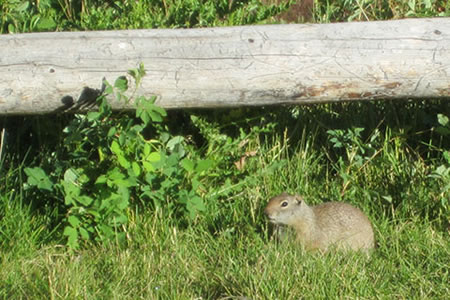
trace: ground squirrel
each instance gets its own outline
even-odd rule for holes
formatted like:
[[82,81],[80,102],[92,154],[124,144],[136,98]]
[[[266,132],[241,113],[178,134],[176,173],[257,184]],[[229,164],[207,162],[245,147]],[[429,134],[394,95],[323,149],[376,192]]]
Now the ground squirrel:
[[326,251],[330,246],[342,249],[362,250],[367,252],[374,247],[374,235],[371,223],[367,217],[361,210],[347,203],[335,202],[329,202],[314,206],[308,206],[302,197],[284,193],[271,199],[264,211],[272,224],[289,226],[295,229],[297,239],[307,250],[315,250]]

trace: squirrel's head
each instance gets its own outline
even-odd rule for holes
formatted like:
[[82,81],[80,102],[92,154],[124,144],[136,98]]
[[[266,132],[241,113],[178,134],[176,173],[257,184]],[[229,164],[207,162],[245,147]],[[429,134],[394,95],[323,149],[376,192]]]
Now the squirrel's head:
[[290,225],[294,223],[297,218],[302,214],[302,212],[307,206],[302,197],[297,195],[290,195],[286,193],[281,193],[283,194],[277,196],[270,199],[264,211],[271,223],[278,224],[286,225]]

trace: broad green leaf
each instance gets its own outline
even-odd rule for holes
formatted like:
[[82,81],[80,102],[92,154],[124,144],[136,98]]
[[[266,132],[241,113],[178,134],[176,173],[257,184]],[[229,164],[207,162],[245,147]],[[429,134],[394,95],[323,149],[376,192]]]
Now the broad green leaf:
[[29,1],[22,1],[22,3],[20,5],[16,6],[14,10],[18,12],[25,12],[28,8],[30,4]]
[[204,211],[206,208],[205,206],[202,198],[198,196],[197,196],[190,198],[189,202],[196,210],[200,211]]
[[105,80],[105,85],[106,87],[104,91],[105,94],[109,95],[113,93],[113,87],[106,81]]
[[129,205],[128,197],[126,198],[122,198],[118,201],[117,206],[118,209],[122,210],[126,209]]
[[74,200],[77,200],[77,202],[85,206],[89,206],[93,201],[94,199],[88,196],[87,196],[83,195],[85,196],[80,196]]
[[123,168],[127,169],[131,166],[129,161],[123,156],[122,155],[118,155],[118,161],[119,163]]
[[151,150],[151,146],[147,143],[144,144],[143,153],[144,157],[146,157],[150,154]]
[[66,226],[64,230],[63,235],[67,236],[68,238],[68,246],[74,249],[78,248],[78,234],[77,230],[70,226]]
[[200,181],[199,181],[194,177],[192,180],[192,188],[194,191],[198,190],[198,189],[201,185]]
[[183,142],[184,138],[185,137],[180,136],[176,136],[174,137],[167,142],[167,148],[170,148],[168,149],[173,150],[175,146]]
[[143,111],[142,112],[139,117],[141,118],[141,120],[145,123],[143,124],[148,124],[150,122],[151,118],[149,114],[147,113],[149,112]]
[[147,173],[150,172],[154,172],[155,170],[155,168],[152,163],[145,161],[143,161],[142,164],[144,168]]
[[90,121],[94,121],[99,119],[101,117],[101,113],[97,112],[89,112],[87,115],[87,119]]
[[188,172],[192,172],[194,169],[194,162],[193,162],[190,160],[186,158],[181,161],[181,166]]
[[156,105],[153,104],[154,102],[154,99],[152,99],[153,101],[150,101],[147,106],[147,109],[151,110],[163,117],[167,116],[167,113],[165,109]]
[[190,198],[187,203],[187,205],[186,207],[189,213],[190,218],[192,219],[196,216],[199,211],[204,211],[206,208],[203,202],[202,198],[201,198],[198,196],[193,196],[195,197],[190,197]]
[[123,152],[120,146],[117,142],[118,141],[114,140],[111,145],[111,151],[115,154],[119,156],[119,155],[123,155]]
[[125,176],[121,171],[119,168],[115,168],[111,170],[110,170],[107,175],[110,180],[114,180],[121,179],[125,178]]
[[114,83],[114,87],[118,89],[119,91],[123,92],[127,90],[128,88],[128,81],[125,76],[121,76],[117,78]]
[[137,125],[132,126],[130,130],[131,131],[130,133],[134,135],[136,137],[137,137],[137,133],[141,132],[146,128],[140,124],[135,124]]
[[42,168],[36,167],[32,168],[25,168],[24,170],[26,174],[28,177],[27,181],[29,185],[36,186],[40,189],[51,191],[53,190],[53,184],[50,179],[47,175]]
[[107,182],[107,178],[106,175],[102,175],[98,177],[95,182],[97,184],[103,184]]
[[442,114],[438,114],[437,117],[439,124],[440,124],[445,127],[445,126],[450,125],[449,123],[449,119],[446,115]]
[[68,236],[77,236],[77,230],[74,228],[70,226],[67,226],[64,228],[63,235]]
[[115,217],[114,217],[113,221],[113,225],[116,226],[126,224],[128,221],[128,219],[126,215],[122,214],[119,215]]
[[162,122],[163,119],[161,115],[159,113],[149,110],[151,111],[147,111],[147,112],[150,116],[153,122]]
[[151,154],[147,156],[146,160],[150,162],[156,162],[160,161],[161,157],[160,153],[158,152],[151,152],[153,153],[149,153]]
[[141,169],[138,163],[136,162],[132,162],[132,168],[135,175],[138,176],[141,174]]
[[87,230],[82,227],[80,227],[79,230],[81,237],[85,240],[89,240],[89,234]]
[[114,232],[111,226],[105,224],[101,224],[100,223],[99,228],[105,237],[110,238],[112,238],[114,236]]
[[79,198],[80,192],[80,188],[72,182],[66,181],[64,181],[63,184],[64,194],[65,204],[68,205],[76,205],[77,203],[77,199]]
[[56,27],[56,24],[54,20],[50,17],[45,17],[40,19],[37,25],[37,29],[40,30],[47,30],[52,29]]
[[197,165],[195,169],[195,171],[199,173],[203,171],[207,170],[213,166],[214,162],[213,160],[205,159],[207,160],[202,160],[198,161]]
[[8,24],[8,32],[11,33],[16,33],[16,27],[11,23],[12,24]]
[[117,131],[117,128],[115,127],[111,127],[108,132],[107,136],[110,137],[114,136]]
[[[102,216],[101,215],[97,210],[98,209],[87,209],[87,211],[86,209],[87,213],[93,216],[97,219],[98,219]],[[89,229],[91,228],[86,228],[90,231]]]
[[446,160],[448,164],[449,162],[450,164],[450,151],[444,151],[443,156]]
[[125,145],[126,139],[126,134],[120,134],[118,138],[119,144],[120,145]]
[[75,183],[77,181],[79,174],[72,168],[68,168],[64,173],[64,181],[68,182],[69,183]]
[[[138,106],[137,108],[136,106],[135,116],[139,118],[140,118],[141,114],[142,114],[143,110],[142,108]],[[138,99],[137,100],[136,98],[135,103],[138,103]]]
[[78,217],[72,215],[68,217],[68,221],[70,225],[72,225],[73,228],[78,228],[81,222],[78,218]]
[[64,203],[67,205],[73,205],[77,202],[75,202],[75,198],[70,195],[65,195],[64,199]]
[[119,187],[129,187],[136,186],[137,182],[135,177],[126,176],[123,174],[119,174],[122,176],[114,176],[110,177],[111,182],[116,186]]

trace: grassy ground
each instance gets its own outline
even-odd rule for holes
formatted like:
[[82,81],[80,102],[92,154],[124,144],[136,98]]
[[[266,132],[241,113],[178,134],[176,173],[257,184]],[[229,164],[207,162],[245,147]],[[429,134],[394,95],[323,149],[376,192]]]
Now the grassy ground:
[[[90,244],[78,251],[69,251],[64,245],[60,212],[55,206],[25,189],[23,170],[31,159],[10,151],[0,166],[0,299],[300,299],[393,299],[447,299],[449,292],[450,247],[448,206],[450,174],[449,135],[438,122],[438,114],[450,116],[450,109],[447,101],[353,103],[273,109],[256,109],[214,112],[173,112],[171,116],[196,114],[208,125],[209,131],[197,133],[202,136],[198,154],[216,158],[227,157],[217,171],[220,177],[205,183],[206,211],[187,223],[168,216],[165,206],[155,212],[144,205],[133,206],[128,212],[129,224],[126,228],[126,244],[116,243]],[[310,203],[319,203],[328,199],[352,203],[364,210],[373,223],[378,247],[369,259],[357,253],[310,254],[288,241],[277,243],[271,239],[271,229],[262,213],[268,198],[283,191],[303,194]],[[316,1],[313,19],[321,22],[374,19],[449,14],[447,1],[354,1]],[[75,27],[94,22],[95,13],[88,14],[92,19],[77,20],[66,15],[64,26]],[[245,158],[245,168],[237,170],[231,152],[242,153],[257,153]],[[246,11],[235,9],[233,16],[242,21]],[[181,12],[165,12],[165,17],[186,15]],[[250,117],[249,125],[240,122],[243,115]],[[39,152],[48,153],[45,145],[40,144]],[[79,1],[93,6],[96,1]],[[234,139],[237,143],[227,143],[227,138]],[[54,19],[63,18],[54,12]],[[212,134],[214,127],[221,134]],[[199,3],[192,1],[194,7],[199,7]],[[44,159],[37,154],[35,160]]]
[[357,254],[341,255],[332,254],[326,255],[308,254],[291,245],[270,243],[259,236],[245,233],[233,234],[225,231],[214,236],[201,229],[190,228],[185,231],[168,225],[155,214],[141,216],[130,231],[133,238],[132,244],[124,249],[113,246],[100,246],[72,255],[55,245],[36,248],[30,237],[20,240],[22,251],[2,254],[1,285],[1,296],[6,299],[32,298],[97,299],[216,299],[234,296],[244,296],[254,299],[378,298],[383,299],[445,299],[448,294],[448,263],[449,251],[448,238],[420,219],[402,220],[396,226],[389,220],[377,220],[375,224],[379,247],[370,259]]
[[[251,299],[356,298],[445,299],[448,293],[450,241],[448,234],[448,204],[442,204],[440,196],[448,197],[448,179],[431,177],[432,171],[444,162],[439,150],[413,143],[423,139],[439,138],[431,131],[423,131],[420,127],[426,127],[419,112],[428,111],[431,115],[446,108],[446,102],[425,102],[421,104],[391,104],[388,110],[392,113],[399,109],[408,114],[397,118],[397,127],[387,121],[392,117],[383,109],[387,103],[378,103],[378,107],[355,104],[284,109],[272,114],[260,112],[269,122],[271,117],[284,120],[274,132],[259,136],[250,142],[250,149],[258,149],[259,154],[249,159],[246,166],[248,173],[237,183],[242,185],[240,191],[221,197],[218,204],[206,197],[208,210],[185,227],[161,212],[137,207],[129,212],[130,223],[127,229],[127,245],[112,243],[88,247],[72,253],[64,247],[53,217],[56,213],[51,206],[35,209],[23,199],[17,191],[3,189],[1,207],[0,297],[10,299],[18,298],[155,299],[228,299],[241,296]],[[324,198],[350,202],[360,207],[368,214],[374,225],[378,247],[370,258],[356,254],[329,253],[325,255],[305,253],[301,248],[289,242],[277,243],[270,239],[270,229],[261,212],[268,198],[284,190],[304,194],[310,203],[318,203]],[[367,163],[363,166],[344,157],[343,164],[331,156],[340,154],[333,146],[324,144],[328,130],[347,127],[347,123],[372,126],[369,119],[378,124],[380,141],[372,138],[373,133],[364,138],[364,147],[374,147],[374,152],[358,153]],[[416,130],[404,135],[406,124],[415,124]],[[210,185],[211,195],[223,187]],[[350,149],[359,143],[356,139],[345,147]],[[18,177],[10,171],[9,184]]]

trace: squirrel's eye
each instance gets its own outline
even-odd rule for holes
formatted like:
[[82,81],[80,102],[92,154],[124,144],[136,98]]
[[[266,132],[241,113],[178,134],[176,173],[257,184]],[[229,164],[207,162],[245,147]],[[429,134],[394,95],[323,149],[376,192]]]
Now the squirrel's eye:
[[288,202],[287,201],[283,201],[281,204],[281,207],[285,207],[288,206]]

